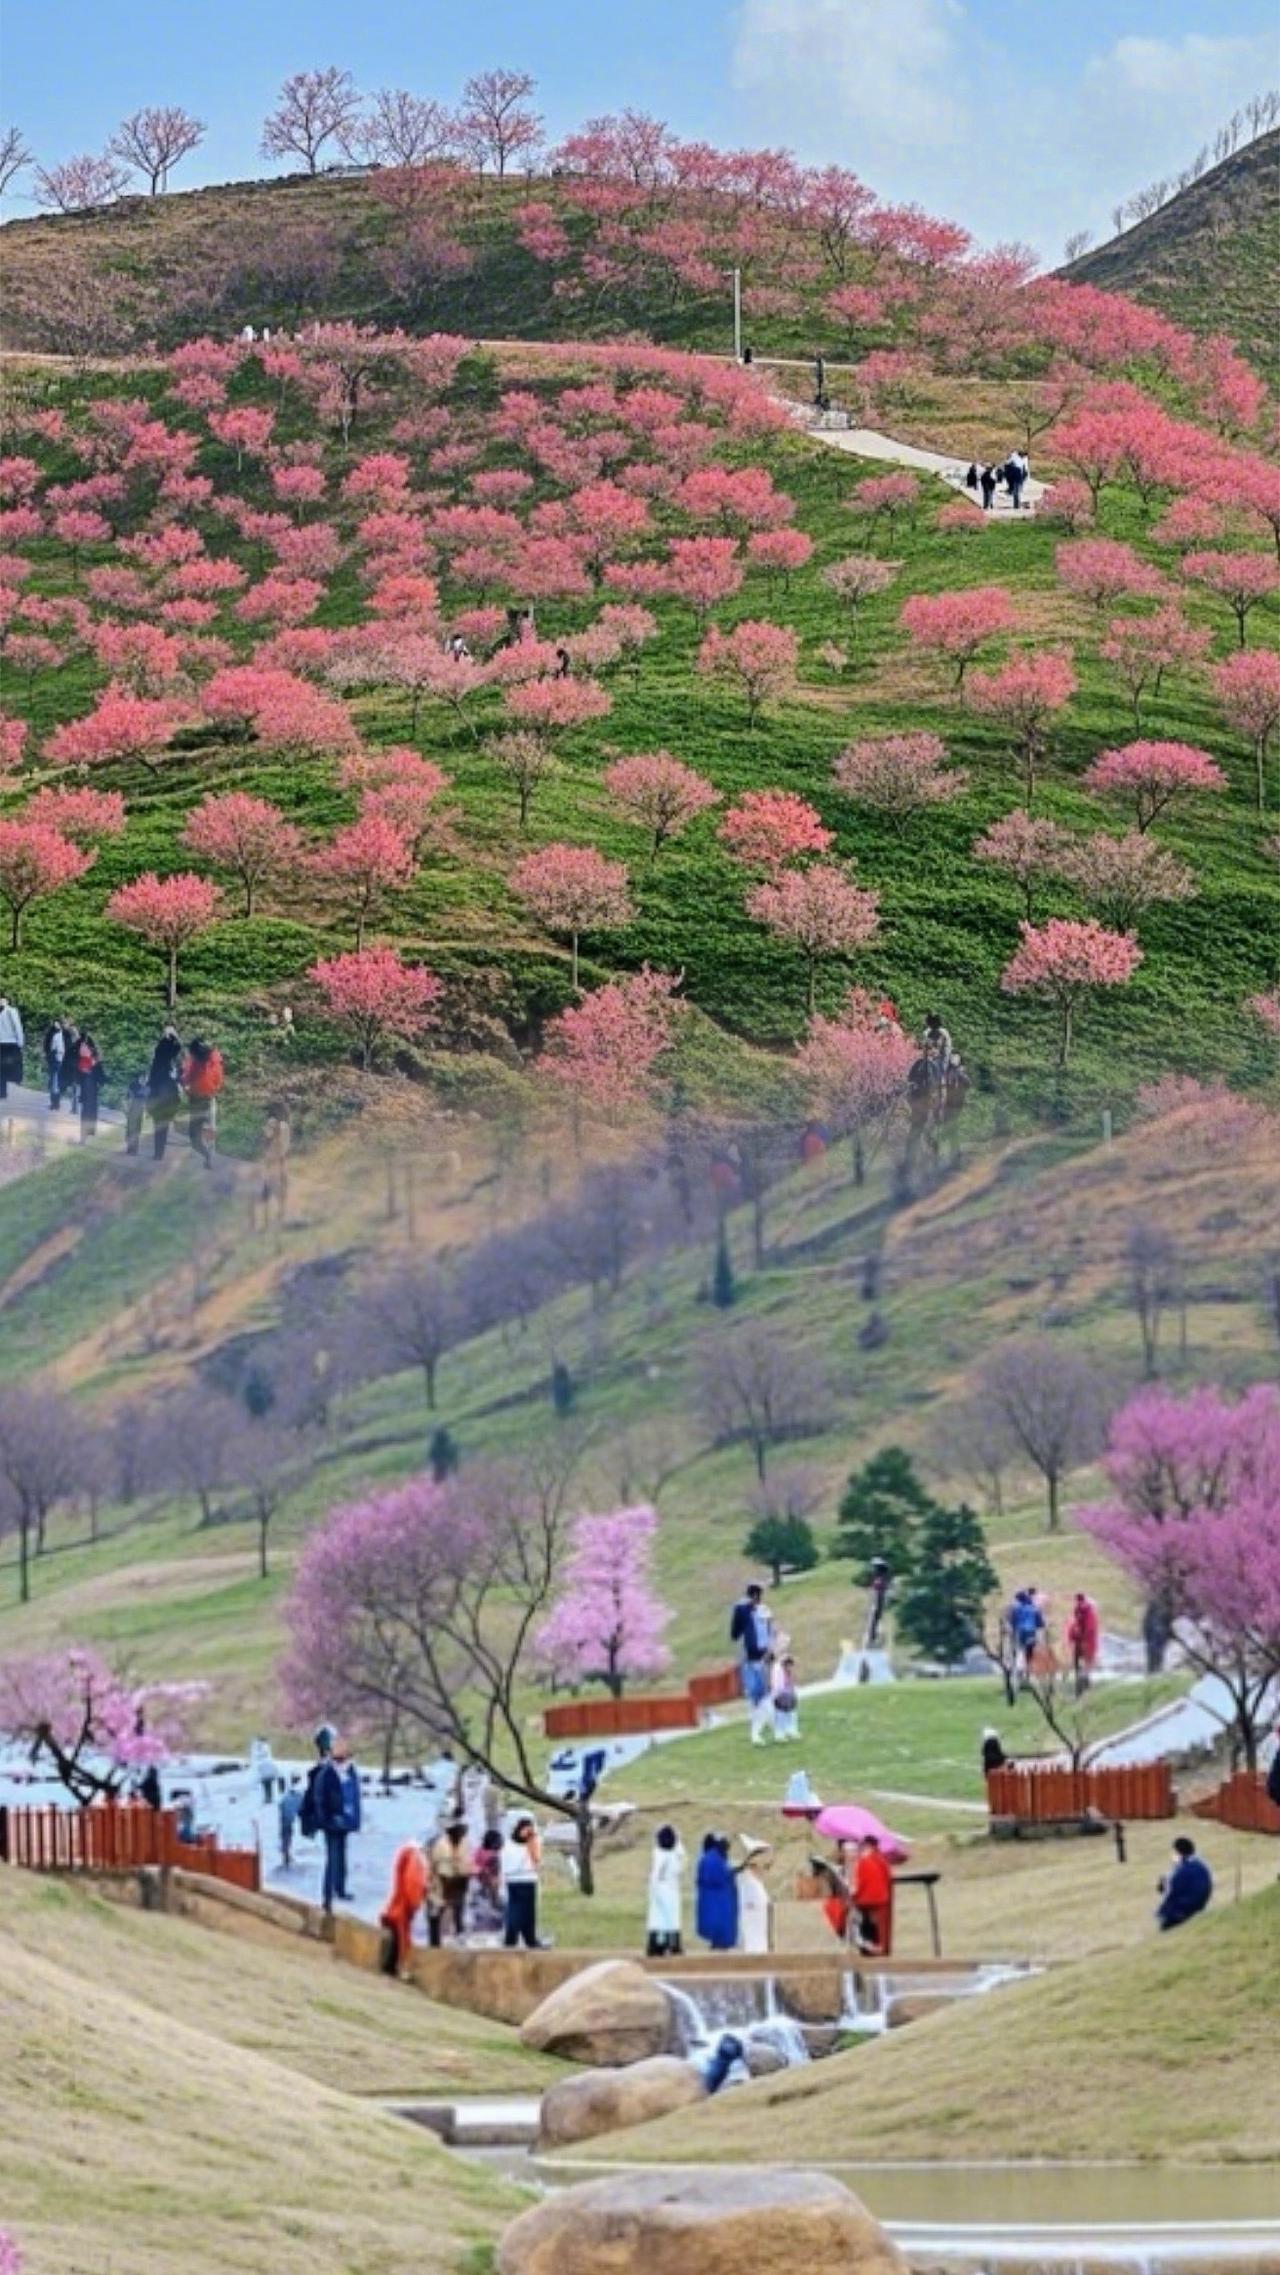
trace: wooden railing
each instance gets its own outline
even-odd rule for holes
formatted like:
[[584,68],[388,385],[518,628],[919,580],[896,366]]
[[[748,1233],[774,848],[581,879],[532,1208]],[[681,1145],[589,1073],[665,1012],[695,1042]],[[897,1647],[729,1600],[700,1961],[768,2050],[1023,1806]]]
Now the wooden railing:
[[665,1731],[696,1728],[704,1711],[713,1706],[732,1702],[742,1695],[737,1667],[729,1667],[691,1678],[684,1692],[676,1695],[596,1698],[549,1707],[544,1712],[544,1731],[548,1740],[559,1741],[609,1737],[641,1736]]
[[223,1848],[215,1834],[204,1834],[189,1842],[179,1838],[176,1812],[128,1802],[97,1804],[86,1808],[12,1807],[0,1813],[0,1856],[13,1865],[46,1872],[105,1872],[134,1870],[146,1866],[179,1866],[257,1893],[260,1887],[260,1857],[255,1849]]
[[1264,1780],[1259,1773],[1242,1770],[1228,1778],[1216,1792],[1191,1805],[1193,1814],[1221,1823],[1235,1830],[1280,1836],[1280,1810],[1267,1796]]
[[990,1772],[986,1780],[990,1815],[1026,1823],[1066,1822],[1091,1813],[1112,1820],[1151,1820],[1171,1817],[1177,1813],[1170,1766],[1164,1761],[1134,1766],[1106,1765],[1075,1771],[1058,1764],[1023,1762]]

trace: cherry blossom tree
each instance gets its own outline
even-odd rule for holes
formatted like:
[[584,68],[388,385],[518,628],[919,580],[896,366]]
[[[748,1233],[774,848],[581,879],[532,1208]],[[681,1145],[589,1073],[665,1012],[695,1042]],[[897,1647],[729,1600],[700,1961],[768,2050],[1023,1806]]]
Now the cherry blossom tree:
[[712,608],[739,591],[745,576],[736,539],[729,537],[700,536],[673,540],[668,550],[668,566],[662,581],[663,589],[692,608],[699,628],[703,627]]
[[1213,690],[1231,729],[1251,745],[1255,766],[1255,800],[1258,812],[1264,810],[1267,762],[1272,738],[1280,727],[1280,656],[1269,649],[1239,651],[1217,667],[1212,674]]
[[281,86],[276,109],[264,120],[261,144],[262,155],[269,158],[300,158],[309,175],[318,173],[320,156],[327,143],[336,139],[343,142],[356,131],[361,101],[350,72],[331,66],[292,74]]
[[1004,588],[992,586],[938,594],[917,594],[905,601],[898,620],[915,645],[924,652],[939,655],[955,664],[954,690],[962,689],[966,671],[985,646],[1015,629],[1017,618],[1011,597]]
[[572,1097],[612,1113],[644,1099],[657,1065],[671,1045],[678,1020],[686,1007],[677,997],[678,978],[643,967],[639,973],[622,976],[589,993],[550,1022],[546,1031],[543,1066],[548,1075],[567,1089]]
[[1160,903],[1187,902],[1197,895],[1195,871],[1149,836],[1133,829],[1119,838],[1098,831],[1066,848],[1057,864],[1057,873],[1078,890],[1093,914],[1115,931],[1131,932],[1147,909]]
[[1002,723],[1009,736],[1012,753],[1021,775],[1028,810],[1034,799],[1038,771],[1047,751],[1052,722],[1068,705],[1078,686],[1071,658],[1046,651],[1015,655],[996,672],[975,674],[968,687],[971,708]]
[[719,803],[719,794],[705,778],[664,750],[617,759],[606,769],[602,780],[609,795],[627,816],[640,823],[650,834],[650,858],[655,860],[663,845],[681,834],[698,815]]
[[1099,643],[1099,655],[1110,664],[1128,693],[1133,713],[1135,733],[1142,734],[1142,702],[1148,691],[1158,698],[1166,671],[1195,666],[1206,658],[1212,641],[1207,630],[1190,624],[1176,605],[1165,605],[1146,617],[1116,617],[1109,626],[1106,637]]
[[1149,1621],[1166,1637],[1176,1625],[1180,1649],[1200,1674],[1213,1676],[1231,1700],[1230,1730],[1235,1757],[1254,1770],[1266,1699],[1280,1676],[1280,1399],[1272,1385],[1257,1385],[1233,1403],[1215,1389],[1202,1387],[1181,1398],[1157,1386],[1143,1389],[1116,1414],[1103,1464],[1112,1493],[1108,1500],[1077,1510],[1077,1520],[1147,1595]]
[[1138,831],[1145,832],[1155,819],[1176,801],[1202,792],[1224,792],[1228,786],[1224,772],[1206,752],[1185,744],[1160,741],[1140,741],[1104,752],[1094,761],[1082,778],[1084,787],[1102,795],[1114,796],[1133,804]]
[[188,871],[161,878],[150,870],[113,892],[105,906],[108,918],[137,935],[164,958],[166,973],[166,1006],[172,1011],[177,1001],[179,957],[181,950],[215,923],[222,903],[219,889],[208,880]]
[[625,865],[607,859],[595,849],[556,842],[524,857],[511,873],[511,888],[550,933],[568,936],[571,944],[571,983],[576,991],[579,983],[579,942],[581,933],[625,928],[633,919]]
[[811,1017],[805,1040],[796,1052],[795,1065],[815,1113],[833,1130],[852,1139],[855,1181],[862,1182],[867,1156],[890,1127],[905,1098],[908,1072],[917,1055],[916,1046],[897,1025],[883,1017],[867,991],[852,987],[837,1018]]
[[812,557],[814,549],[813,540],[802,531],[792,529],[758,530],[747,539],[748,562],[765,570],[771,579],[780,576],[784,586],[788,585],[792,573],[805,566]]
[[0,1737],[23,1750],[34,1765],[46,1759],[58,1780],[81,1806],[117,1796],[129,1775],[169,1760],[171,1749],[187,1737],[187,1708],[204,1694],[204,1684],[135,1684],[108,1665],[96,1650],[83,1644],[23,1657],[10,1655],[0,1674]]
[[833,769],[836,786],[851,799],[889,816],[899,823],[909,814],[956,798],[967,789],[969,777],[965,771],[946,767],[947,751],[941,737],[924,729],[905,733],[888,733],[865,737],[847,747],[836,758]]
[[529,73],[507,68],[495,68],[473,75],[464,84],[462,106],[457,119],[457,134],[481,172],[490,163],[499,179],[503,178],[511,161],[523,154],[530,156],[543,142],[543,119],[528,101],[535,91],[535,82]]
[[152,197],[168,187],[168,177],[175,166],[202,143],[206,129],[204,123],[177,106],[146,106],[125,118],[112,140],[110,150],[131,168],[145,176]]
[[1230,553],[1206,551],[1189,553],[1183,559],[1183,574],[1226,601],[1236,620],[1239,648],[1246,647],[1248,616],[1254,608],[1280,591],[1280,563],[1261,553],[1248,552]]
[[35,177],[35,198],[37,203],[61,213],[86,211],[113,203],[129,185],[129,169],[109,150],[101,154],[79,154],[59,163],[37,169]]
[[1029,924],[1034,915],[1034,897],[1037,886],[1060,874],[1060,864],[1072,843],[1069,833],[1060,825],[1048,819],[1034,818],[1020,808],[991,824],[972,846],[973,858],[1003,869],[1021,889],[1024,917]]
[[654,1508],[643,1504],[606,1514],[579,1516],[573,1528],[556,1601],[534,1640],[535,1657],[561,1682],[600,1681],[613,1698],[622,1698],[627,1680],[658,1678],[670,1667],[671,1654],[661,1637],[672,1615],[654,1591],[650,1570],[658,1521]]
[[912,513],[919,504],[920,488],[918,477],[908,472],[898,472],[862,480],[847,502],[851,511],[868,516],[869,532],[873,534],[882,518],[888,525],[891,537],[899,515]]
[[824,956],[851,954],[874,939],[879,931],[879,895],[853,884],[844,870],[821,862],[805,870],[787,870],[749,890],[746,905],[749,914],[803,956],[806,969],[806,1007],[811,1015],[815,1010],[817,969]]
[[826,853],[835,840],[811,804],[793,792],[777,789],[746,792],[726,813],[717,832],[720,840],[735,860],[774,875],[809,855]]
[[1268,992],[1256,994],[1249,998],[1247,1007],[1273,1039],[1280,1041],[1280,990],[1274,989]]
[[376,1045],[387,1035],[416,1036],[434,1022],[444,989],[439,977],[421,966],[406,965],[391,947],[369,947],[319,960],[306,975],[321,993],[329,1016],[352,1034],[359,1049],[361,1068],[368,1071]]
[[274,412],[254,405],[238,405],[210,415],[210,430],[216,440],[235,452],[236,470],[241,472],[246,455],[255,458],[263,456],[270,442],[275,423]]
[[822,580],[834,594],[848,614],[851,646],[856,650],[859,619],[866,602],[888,588],[897,574],[894,565],[873,556],[853,554],[830,564],[822,571]]
[[21,944],[23,918],[36,900],[78,880],[90,866],[94,857],[53,828],[36,820],[0,818],[0,900],[9,910],[11,919],[10,946],[15,952]]
[[1109,931],[1095,920],[1052,919],[1039,929],[1025,922],[1021,925],[1021,943],[1001,975],[1001,988],[1008,994],[1032,993],[1051,1004],[1058,1017],[1057,1067],[1067,1064],[1076,1016],[1091,992],[1099,988],[1128,984],[1142,959],[1142,951],[1130,935]]
[[185,717],[182,707],[169,698],[147,699],[114,684],[104,689],[93,712],[57,727],[45,745],[45,757],[52,765],[82,768],[135,757],[152,772],[158,771],[157,762]]
[[520,831],[526,831],[532,802],[541,785],[558,771],[560,763],[551,746],[541,733],[523,727],[494,738],[486,747],[487,754],[517,796]]
[[746,701],[748,726],[754,726],[765,704],[783,699],[794,690],[799,653],[796,634],[788,628],[757,620],[743,620],[726,635],[714,626],[706,633],[698,653],[698,670],[711,679],[729,682],[740,690]]
[[1087,484],[1073,476],[1064,476],[1055,481],[1046,491],[1040,502],[1037,519],[1041,522],[1063,527],[1074,536],[1091,523],[1095,512],[1094,502]]
[[331,841],[310,858],[314,874],[334,889],[339,900],[354,921],[356,951],[363,948],[366,928],[381,906],[386,895],[409,886],[416,870],[413,849],[399,829],[381,815],[365,815],[339,830]]
[[508,688],[504,700],[505,709],[516,725],[544,734],[565,732],[607,715],[612,707],[612,698],[596,681],[567,678],[536,678]]
[[1159,598],[1168,592],[1167,580],[1159,569],[1142,559],[1131,545],[1102,537],[1087,537],[1057,546],[1055,559],[1058,577],[1065,589],[1090,602],[1099,613],[1121,598]]
[[275,804],[242,791],[208,795],[190,814],[182,834],[184,848],[238,878],[244,892],[243,916],[252,917],[256,894],[265,885],[298,870],[304,848],[301,833]]
[[90,788],[64,788],[45,786],[38,791],[25,807],[23,817],[27,822],[52,829],[76,845],[92,844],[106,838],[116,839],[123,834],[126,818],[125,800],[121,793]]

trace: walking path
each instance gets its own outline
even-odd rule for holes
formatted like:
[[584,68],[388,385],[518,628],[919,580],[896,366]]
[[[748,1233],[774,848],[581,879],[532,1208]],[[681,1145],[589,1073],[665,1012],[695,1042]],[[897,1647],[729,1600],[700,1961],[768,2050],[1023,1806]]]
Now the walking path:
[[[52,1150],[78,1145],[83,1141],[79,1111],[51,1111],[46,1092],[11,1082],[0,1104],[0,1182],[39,1166]],[[123,1129],[123,1117],[115,1111],[99,1107],[99,1138],[111,1144],[113,1135]]]
[[[837,413],[819,414],[810,406],[779,396],[794,421],[815,440],[850,455],[879,462],[896,464],[939,477],[964,496],[973,497],[964,484],[969,462],[905,443],[873,429],[828,423],[844,415]],[[998,490],[989,518],[1021,524],[1031,522],[1048,486],[1030,476],[1023,491],[1024,505],[1016,514],[1007,492]]]

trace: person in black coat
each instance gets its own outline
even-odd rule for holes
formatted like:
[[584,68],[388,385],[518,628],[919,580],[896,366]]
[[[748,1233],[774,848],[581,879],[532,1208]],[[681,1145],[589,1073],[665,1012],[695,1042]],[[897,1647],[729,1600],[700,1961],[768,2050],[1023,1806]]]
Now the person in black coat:
[[154,1049],[148,1076],[148,1103],[153,1125],[153,1150],[155,1159],[163,1159],[171,1127],[181,1106],[180,1070],[184,1048],[172,1021],[166,1023]]
[[1278,1721],[1275,1732],[1276,1744],[1268,1772],[1266,1784],[1267,1797],[1275,1807],[1280,1808],[1280,1723]]

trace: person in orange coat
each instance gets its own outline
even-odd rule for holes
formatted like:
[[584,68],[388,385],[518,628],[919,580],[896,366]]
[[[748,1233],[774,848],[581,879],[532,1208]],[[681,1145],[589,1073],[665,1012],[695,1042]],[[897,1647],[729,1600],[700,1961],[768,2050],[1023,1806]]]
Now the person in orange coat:
[[396,1971],[403,1977],[407,1971],[411,1948],[413,1921],[426,1899],[430,1876],[426,1854],[420,1845],[411,1842],[404,1844],[394,1853],[391,1892],[379,1917],[381,1925],[391,1931],[395,1939]]
[[867,1834],[859,1843],[852,1895],[853,1905],[858,1917],[858,1948],[869,1956],[888,1957],[892,1943],[893,1879],[890,1865],[874,1835]]

